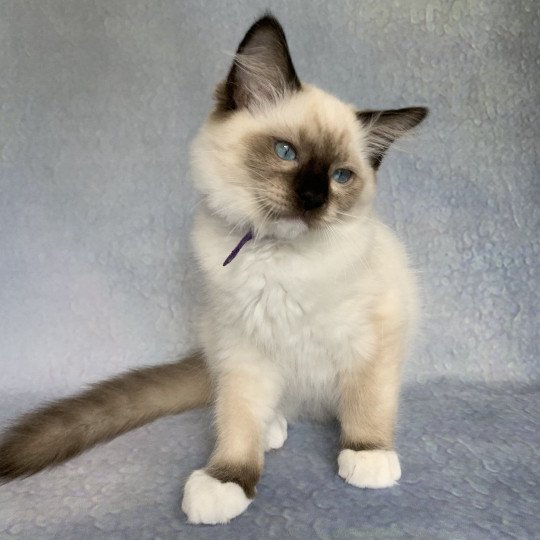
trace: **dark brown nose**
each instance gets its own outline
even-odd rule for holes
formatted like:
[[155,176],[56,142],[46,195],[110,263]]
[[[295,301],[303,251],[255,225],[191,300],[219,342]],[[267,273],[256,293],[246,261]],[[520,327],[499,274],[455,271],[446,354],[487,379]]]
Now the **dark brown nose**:
[[304,210],[313,210],[322,206],[323,206],[326,201],[326,194],[318,191],[306,190],[304,191],[300,191],[298,194],[301,204]]
[[295,178],[294,187],[297,199],[298,209],[305,212],[317,209],[323,206],[327,201],[329,194],[328,165],[322,161],[312,158],[303,164],[300,168]]

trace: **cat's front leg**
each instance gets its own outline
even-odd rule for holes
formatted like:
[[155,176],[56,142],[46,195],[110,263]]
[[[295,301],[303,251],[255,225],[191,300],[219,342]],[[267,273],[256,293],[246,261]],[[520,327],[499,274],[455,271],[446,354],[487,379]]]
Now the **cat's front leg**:
[[260,366],[251,364],[223,370],[216,379],[215,404],[217,439],[215,448],[207,467],[193,472],[185,485],[182,508],[191,523],[215,524],[226,523],[246,510],[255,496],[256,488],[263,466],[264,450],[268,446],[266,432],[267,427],[275,417],[275,406],[279,397],[279,388],[271,374]]
[[402,347],[401,332],[397,331],[384,333],[378,330],[378,343],[376,356],[340,373],[340,389],[339,418],[341,425],[341,451],[338,458],[339,474],[346,482],[361,488],[383,488],[393,486],[401,476],[399,459],[394,449],[393,437],[399,389],[399,376]]

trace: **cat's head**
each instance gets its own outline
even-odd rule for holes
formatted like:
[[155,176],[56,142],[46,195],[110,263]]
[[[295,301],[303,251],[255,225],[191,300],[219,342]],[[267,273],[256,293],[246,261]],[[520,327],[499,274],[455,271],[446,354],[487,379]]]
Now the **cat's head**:
[[203,194],[210,211],[219,215],[232,225],[243,225],[259,233],[285,237],[293,237],[309,229],[321,228],[365,214],[369,209],[375,190],[375,174],[388,147],[398,138],[421,122],[427,114],[427,109],[420,107],[382,111],[360,111],[315,87],[300,82],[292,62],[283,29],[276,19],[268,15],[255,22],[240,44],[226,80],[219,84],[215,92],[216,106],[194,143],[192,153],[197,186]]

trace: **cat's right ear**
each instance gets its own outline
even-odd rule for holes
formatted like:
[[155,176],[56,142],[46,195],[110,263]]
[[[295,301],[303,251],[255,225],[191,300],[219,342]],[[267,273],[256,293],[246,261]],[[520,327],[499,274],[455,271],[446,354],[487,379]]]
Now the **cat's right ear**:
[[216,91],[217,107],[219,111],[224,112],[247,108],[256,107],[266,102],[273,102],[290,92],[301,90],[301,85],[293,65],[283,29],[278,21],[272,15],[267,14],[253,24],[246,34],[239,46],[232,66],[226,80],[219,85]]

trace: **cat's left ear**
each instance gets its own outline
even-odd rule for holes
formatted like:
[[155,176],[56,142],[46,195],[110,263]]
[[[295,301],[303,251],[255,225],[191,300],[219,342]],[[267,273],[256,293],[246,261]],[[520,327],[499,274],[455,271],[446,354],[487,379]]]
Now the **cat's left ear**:
[[267,14],[253,24],[246,34],[239,46],[232,66],[226,80],[217,90],[216,95],[218,102],[218,108],[224,111],[231,111],[246,108],[270,101],[274,101],[289,92],[300,90],[301,85],[291,59],[285,35],[282,26],[271,14]]
[[396,110],[366,111],[357,111],[356,116],[368,133],[367,137],[369,157],[372,167],[377,171],[387,150],[394,141],[415,127],[424,120],[428,113],[428,109],[424,107],[411,107]]

